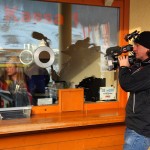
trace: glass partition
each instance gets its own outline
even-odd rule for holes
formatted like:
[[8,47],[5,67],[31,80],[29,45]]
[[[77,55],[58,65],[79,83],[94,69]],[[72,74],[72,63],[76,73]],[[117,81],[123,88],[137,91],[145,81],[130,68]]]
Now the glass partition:
[[6,0],[4,1],[0,1],[1,14],[0,19],[0,35],[1,33],[0,51],[0,107],[19,107],[31,105],[44,105],[55,104],[59,103],[57,93],[58,89],[65,88],[84,88],[85,102],[117,101],[117,75],[116,70],[109,71],[108,68],[106,56],[106,51],[109,47],[118,45],[119,19],[119,8],[93,6],[72,4],[47,2],[27,0]]

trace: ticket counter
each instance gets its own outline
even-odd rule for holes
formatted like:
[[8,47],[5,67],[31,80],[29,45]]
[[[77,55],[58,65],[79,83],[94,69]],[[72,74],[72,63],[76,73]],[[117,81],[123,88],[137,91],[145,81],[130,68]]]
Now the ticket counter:
[[68,150],[66,149],[81,150],[122,150],[122,146],[124,141],[124,132],[125,128],[124,121],[124,109],[105,109],[107,110],[87,111],[69,112],[46,114],[32,116],[31,118],[5,121],[6,120],[0,121],[0,131],[1,136],[0,141],[1,149],[5,150],[9,149],[14,150],[32,150],[41,149],[46,150],[50,149],[57,150]]
[[[60,95],[60,104],[57,106],[39,106],[41,108],[33,107],[31,117],[29,118],[10,120],[0,120],[0,131],[1,139],[0,141],[1,149],[6,150],[6,149],[17,150],[30,150],[41,149],[45,150],[49,149],[58,150],[74,149],[83,150],[105,149],[106,150],[121,150],[123,146],[125,125],[124,122],[125,115],[124,108],[109,108],[93,110],[88,108],[83,102],[83,89],[71,89],[67,90],[60,90],[59,97]],[[65,97],[69,94],[70,96],[70,101],[71,103],[75,100],[77,100],[74,107],[68,104],[66,106],[64,102],[69,100]],[[45,113],[40,114],[39,111],[45,111]],[[116,102],[112,102],[111,106],[112,104]]]
[[[70,149],[75,150],[122,150],[122,146],[124,141],[125,119],[125,107],[127,100],[127,94],[122,90],[117,82],[117,71],[109,73],[103,68],[104,61],[102,57],[103,51],[100,51],[100,46],[97,47],[92,45],[89,49],[81,48],[81,50],[87,50],[82,54],[80,53],[76,58],[71,60],[72,63],[75,60],[74,66],[68,69],[72,74],[65,73],[61,78],[66,77],[65,81],[71,78],[79,83],[79,77],[82,80],[85,75],[91,76],[91,73],[95,72],[98,78],[106,78],[106,82],[102,90],[107,90],[107,86],[111,89],[115,89],[115,94],[110,95],[116,97],[111,101],[100,97],[100,100],[92,101],[85,101],[85,92],[82,87],[77,88],[59,89],[58,103],[50,105],[36,106],[37,102],[33,107],[32,105],[31,117],[25,118],[6,120],[0,120],[0,149],[5,150],[45,150],[66,150]],[[58,0],[52,2],[64,2],[59,5],[58,9],[65,19],[60,18],[57,29],[60,31],[59,40],[59,49],[61,53],[70,43],[71,45],[71,20],[69,19],[71,16],[71,5],[68,3],[77,4],[82,4],[95,6],[94,11],[97,6],[102,6],[111,7],[110,4],[107,4],[107,0],[82,1],[68,0]],[[120,11],[116,10],[119,24],[117,31],[118,40],[120,45],[124,45],[125,43],[122,37],[128,33],[129,17],[129,0],[114,0],[112,4],[114,8]],[[99,34],[99,30],[102,30],[103,40],[103,46],[102,48],[106,50],[109,38],[107,35],[113,35],[109,32],[109,23],[104,23],[97,28],[97,24],[88,28],[84,25],[83,32],[85,37],[88,32],[93,31],[92,38],[96,40]],[[60,69],[67,59],[61,54]],[[29,77],[34,71],[35,67],[26,67],[32,71],[28,73]],[[51,22],[49,14],[44,14],[46,21]],[[24,21],[28,21],[29,13],[24,13]],[[38,21],[40,20],[39,14],[33,14],[35,20]],[[6,53],[4,53],[7,57],[12,50],[6,48]],[[78,18],[75,13],[73,15],[75,25]],[[74,72],[74,67],[81,68],[80,72]],[[81,56],[87,55],[89,59],[79,58]],[[15,22],[18,16],[11,16]],[[80,62],[81,60],[87,66],[82,66]],[[4,71],[4,65],[0,65],[3,73]],[[52,0],[40,0],[43,2],[49,2]],[[20,53],[17,48],[13,53]],[[89,55],[93,59],[90,63]],[[62,21],[66,21],[64,26]],[[56,24],[54,19],[52,23]],[[78,44],[83,41],[79,40]],[[93,51],[96,53],[88,53]],[[75,56],[74,52],[71,56]],[[78,79],[75,75],[79,75]],[[41,83],[38,87],[42,87]],[[85,38],[84,43],[88,38]],[[20,58],[25,58],[24,55]],[[22,49],[25,53],[26,50]],[[30,51],[28,47],[28,52]],[[85,69],[83,73],[83,68]]]

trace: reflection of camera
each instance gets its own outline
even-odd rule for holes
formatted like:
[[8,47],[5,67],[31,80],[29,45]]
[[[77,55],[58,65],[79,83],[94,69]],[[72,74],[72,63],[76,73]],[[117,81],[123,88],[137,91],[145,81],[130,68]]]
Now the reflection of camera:
[[[109,71],[114,70],[116,70],[119,65],[118,60],[118,56],[122,54],[123,53],[130,52],[129,59],[129,63],[132,64],[134,63],[136,59],[135,56],[134,52],[133,51],[133,45],[130,44],[122,47],[117,46],[108,48],[106,51],[106,57],[108,65],[108,69]],[[131,33],[132,34],[128,34],[125,36],[125,40],[127,41],[132,39],[133,38],[135,40],[139,34],[139,33],[137,30]]]

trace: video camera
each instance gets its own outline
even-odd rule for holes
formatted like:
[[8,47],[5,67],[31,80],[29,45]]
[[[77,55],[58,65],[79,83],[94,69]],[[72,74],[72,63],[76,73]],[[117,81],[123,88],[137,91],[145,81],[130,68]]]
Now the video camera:
[[[129,63],[132,65],[135,61],[136,60],[135,55],[133,51],[133,45],[129,44],[127,45],[122,47],[118,46],[108,48],[106,51],[106,58],[108,66],[108,70],[110,71],[112,70],[116,70],[118,68],[119,64],[118,60],[118,56],[122,54],[123,53],[130,52],[129,59]],[[139,33],[140,32],[136,30],[130,34],[127,34],[124,38],[127,42],[133,38],[134,40],[138,37]]]

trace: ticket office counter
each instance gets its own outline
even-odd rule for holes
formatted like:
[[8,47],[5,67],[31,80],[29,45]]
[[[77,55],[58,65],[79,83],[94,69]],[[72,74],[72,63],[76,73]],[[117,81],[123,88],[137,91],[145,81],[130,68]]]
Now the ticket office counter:
[[[118,108],[119,104],[115,104],[118,102],[108,102],[107,109],[104,103],[94,104],[87,104],[83,102],[83,89],[65,89],[60,91],[59,95],[60,97],[58,105],[46,106],[36,106],[32,108],[32,114],[30,118],[7,120],[0,120],[0,145],[1,145],[0,149],[5,150],[11,149],[12,150],[33,150],[40,149],[45,150],[49,149],[56,150],[65,150],[69,149],[78,150],[108,150],[122,150],[122,147],[124,139],[124,132],[125,128],[124,121],[125,114],[124,112],[124,108]],[[76,99],[74,106],[70,105]],[[100,107],[105,109],[94,109]],[[68,94],[70,95],[70,98],[67,98]],[[44,111],[46,113],[40,113]],[[114,108],[110,107],[114,106]]]
[[[32,106],[32,113],[30,118],[17,119],[9,120],[0,120],[0,149],[3,150],[38,150],[36,149],[47,150],[51,149],[54,150],[66,150],[70,149],[75,150],[122,150],[122,146],[124,141],[124,137],[125,123],[124,125],[125,114],[124,109],[126,104],[127,98],[127,94],[118,87],[117,90],[117,101],[108,102],[90,103],[85,103],[83,96],[83,89],[78,89],[60,90],[58,104],[49,106]],[[113,4],[120,8],[120,21],[119,36],[122,37],[128,33],[129,18],[128,14],[129,10],[129,0],[124,1],[122,0],[114,0]],[[74,3],[81,4],[86,4],[99,6],[104,4],[105,1],[101,0],[89,1],[91,0],[84,1],[62,0],[58,0],[54,2]],[[121,38],[120,44],[124,46],[124,42]]]

